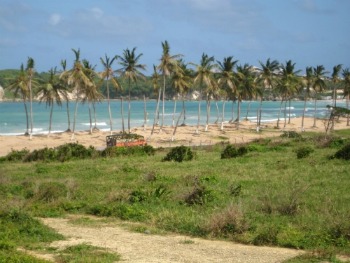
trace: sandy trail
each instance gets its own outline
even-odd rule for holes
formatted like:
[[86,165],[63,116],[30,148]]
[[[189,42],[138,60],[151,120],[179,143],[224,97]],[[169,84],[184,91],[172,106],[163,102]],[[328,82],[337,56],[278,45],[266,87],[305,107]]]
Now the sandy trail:
[[62,248],[83,243],[108,249],[111,252],[116,252],[121,255],[122,262],[149,263],[183,262],[200,263],[206,262],[245,263],[264,263],[281,262],[299,255],[304,252],[296,250],[282,248],[260,247],[237,244],[232,242],[207,240],[179,235],[162,235],[146,234],[131,232],[117,224],[109,223],[107,224],[103,223],[91,226],[84,226],[72,224],[69,219],[55,218],[43,218],[42,222],[68,238],[64,241],[54,241],[50,246],[58,248]]

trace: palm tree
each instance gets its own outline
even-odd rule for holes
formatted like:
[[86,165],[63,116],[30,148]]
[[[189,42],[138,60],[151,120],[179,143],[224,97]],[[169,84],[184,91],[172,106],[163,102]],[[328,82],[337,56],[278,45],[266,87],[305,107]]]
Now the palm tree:
[[169,78],[172,72],[176,69],[177,65],[177,61],[182,55],[178,54],[174,55],[170,55],[170,47],[167,41],[161,42],[162,46],[162,55],[160,60],[160,64],[158,65],[158,69],[159,69],[162,75],[163,79],[162,102],[162,120],[160,128],[161,132],[164,124],[165,106],[165,96],[166,82],[166,78]]
[[13,91],[15,99],[18,95],[22,98],[25,110],[26,118],[26,130],[25,135],[29,135],[29,117],[28,112],[27,101],[29,97],[28,82],[28,77],[24,69],[24,67],[22,63],[21,65],[19,75],[14,79],[10,81],[9,87],[5,87],[9,90]]
[[200,63],[196,68],[195,78],[194,79],[194,83],[199,83],[198,112],[198,120],[196,132],[197,134],[199,133],[200,117],[200,102],[203,89],[206,95],[207,117],[205,131],[209,130],[208,129],[210,114],[210,100],[211,96],[217,89],[218,85],[214,77],[214,69],[218,66],[214,62],[215,60],[213,56],[209,57],[207,54],[203,53]]
[[33,115],[32,104],[33,96],[32,83],[34,72],[34,62],[33,58],[29,57],[28,57],[26,70],[28,75],[28,87],[29,91],[30,109],[30,139],[32,139],[33,127]]
[[153,65],[153,73],[151,77],[152,81],[153,89],[156,93],[157,95],[157,101],[155,113],[154,117],[154,121],[152,126],[151,135],[152,136],[154,132],[154,128],[157,122],[157,118],[159,117],[159,106],[161,95],[161,91],[159,83],[160,79],[160,75],[158,74],[157,69],[155,65]]
[[49,127],[48,136],[51,134],[52,122],[53,109],[55,101],[60,107],[62,104],[62,98],[66,98],[68,96],[67,95],[62,82],[58,79],[57,72],[56,68],[51,68],[49,71],[49,79],[44,84],[39,87],[38,94],[37,92],[40,102],[41,102],[45,101],[46,105],[50,107]]
[[274,86],[276,82],[276,77],[278,73],[279,67],[280,69],[279,62],[276,60],[270,61],[270,58],[268,58],[265,64],[260,61],[259,62],[259,63],[261,67],[261,71],[258,78],[259,79],[261,91],[259,93],[261,94],[260,99],[260,104],[258,112],[257,121],[257,132],[259,132],[260,128],[261,120],[260,120],[262,104],[264,91],[266,89],[274,89]]
[[[349,68],[345,68],[347,69],[343,69],[342,74],[343,77],[342,84],[344,92],[344,96],[346,97],[346,108],[349,109],[350,109],[349,106],[350,88],[350,72]],[[350,125],[349,121],[350,117],[348,114],[347,117],[347,126],[349,126]]]
[[107,96],[108,110],[109,114],[110,128],[110,133],[112,134],[113,127],[112,126],[112,115],[110,105],[110,97],[109,82],[111,82],[114,87],[118,89],[120,86],[118,82],[114,77],[114,72],[112,68],[112,65],[116,57],[114,57],[111,59],[106,55],[105,54],[105,59],[101,58],[100,59],[101,62],[104,68],[104,71],[100,73],[100,76],[102,80],[106,80]]
[[313,74],[313,68],[311,67],[306,67],[306,74],[304,78],[305,87],[304,89],[300,89],[303,91],[304,95],[304,104],[302,117],[301,130],[302,132],[305,131],[304,126],[304,122],[306,107],[306,103],[307,101],[310,96],[311,90],[312,85],[313,87],[313,79],[314,81]]
[[249,64],[244,64],[244,66],[238,66],[237,69],[237,99],[238,103],[237,110],[237,128],[239,128],[240,118],[240,110],[241,112],[240,106],[243,99],[250,98],[253,96],[256,84],[255,77],[252,70],[252,66],[248,65]]
[[324,67],[323,65],[319,65],[315,67],[317,68],[313,68],[313,72],[314,78],[312,89],[313,87],[315,97],[314,118],[314,122],[313,127],[316,127],[316,120],[317,102],[317,93],[323,91],[324,88],[326,88],[326,85],[324,79],[325,79],[325,75],[329,72],[326,72]]
[[[92,66],[88,61],[84,59],[82,62],[84,67],[83,69],[86,75],[89,79],[92,84],[92,85],[87,86],[85,87],[84,96],[82,99],[83,104],[87,101],[89,105],[89,111],[90,129],[90,133],[91,135],[93,130],[97,130],[96,109],[95,104],[96,102],[100,102],[103,96],[102,95],[98,90],[96,85],[94,81],[95,78],[96,80],[97,75],[95,71],[96,66]],[[93,107],[94,121],[95,125],[93,129],[92,127],[92,126],[91,106]]]
[[[174,88],[177,94],[180,94],[182,98],[182,110],[175,125],[174,123],[173,126],[175,126],[173,133],[172,140],[174,140],[174,136],[175,136],[178,125],[181,118],[184,115],[185,111],[185,104],[184,99],[185,95],[188,91],[191,84],[192,80],[186,67],[186,65],[183,60],[179,60],[178,63],[179,66],[177,67],[172,76],[172,85]],[[176,104],[176,99],[175,102]]]
[[[66,131],[67,132],[71,132],[70,125],[70,117],[69,102],[70,100],[68,94],[71,90],[68,84],[67,79],[67,75],[65,75],[65,80],[64,78],[60,78],[61,82],[62,82],[62,86],[65,91],[66,98],[65,96],[66,104],[66,109],[67,115],[68,127]],[[63,72],[62,73],[66,71],[66,60],[61,60],[61,64]]]
[[145,77],[141,72],[140,70],[145,70],[146,66],[142,64],[139,64],[139,60],[143,54],[136,55],[135,50],[136,52],[136,47],[135,47],[131,50],[127,49],[123,51],[123,56],[117,56],[120,60],[119,64],[123,67],[117,71],[120,72],[122,77],[126,79],[128,82],[128,131],[130,134],[131,130],[130,125],[131,103],[131,82],[137,82],[137,80],[141,78],[145,78]]
[[[218,84],[221,89],[227,94],[236,94],[237,89],[236,82],[236,76],[234,72],[234,69],[238,61],[239,60],[233,60],[233,56],[224,57],[223,62],[217,61],[219,70]],[[223,125],[224,119],[222,115],[221,130],[223,130]],[[224,111],[224,107],[225,103],[223,103],[223,109],[222,114]],[[233,98],[232,103],[234,100]],[[235,96],[230,96],[233,97]]]
[[76,50],[72,49],[75,55],[75,59],[74,63],[73,68],[69,70],[62,73],[60,77],[62,79],[67,79],[67,83],[73,88],[73,91],[75,95],[75,107],[74,118],[72,135],[71,140],[75,140],[75,131],[77,112],[78,107],[78,103],[84,93],[87,89],[87,87],[93,86],[93,84],[90,80],[88,76],[86,76],[83,66],[80,60],[80,49]]
[[[290,100],[295,93],[297,92],[300,85],[300,80],[297,74],[301,71],[299,70],[295,70],[295,63],[294,63],[290,60],[288,61],[287,61],[285,65],[281,64],[281,77],[279,81],[278,88],[282,98],[281,104],[284,100],[285,104],[284,115],[285,116],[284,121],[284,127],[286,126],[286,122],[287,120],[286,115],[287,109],[286,111],[287,100]],[[277,128],[279,128],[279,118],[278,116]],[[290,117],[290,111],[289,113],[289,119]]]
[[339,75],[341,70],[342,66],[343,65],[339,64],[333,67],[332,78],[331,77],[334,86],[333,87],[333,106],[336,107],[337,93],[337,85],[340,81]]

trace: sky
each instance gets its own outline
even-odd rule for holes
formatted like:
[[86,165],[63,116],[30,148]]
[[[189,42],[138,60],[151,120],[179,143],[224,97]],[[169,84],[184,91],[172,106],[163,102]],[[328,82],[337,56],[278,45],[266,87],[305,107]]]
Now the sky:
[[[136,54],[142,54],[139,61],[147,67],[146,75],[152,75],[154,65],[159,65],[162,50],[162,42],[168,41],[171,55],[181,54],[186,62],[199,63],[203,53],[214,57],[218,61],[222,61],[224,57],[233,56],[241,65],[247,64],[259,66],[259,61],[265,63],[268,58],[284,63],[288,60],[293,60],[296,68],[305,71],[305,67],[323,65],[330,73],[335,65],[342,64],[344,68],[350,67],[350,36],[349,32],[350,18],[350,0],[97,0],[0,0],[0,69],[19,69],[22,62],[26,64],[28,57],[34,58],[36,71],[43,72],[55,67],[60,68],[60,60],[66,59],[68,68],[72,66],[75,57],[72,49],[80,49],[81,59],[87,59],[98,71],[102,71],[100,57],[121,55],[125,49],[132,49],[136,46]],[[116,62],[112,67],[119,70],[120,66]]]

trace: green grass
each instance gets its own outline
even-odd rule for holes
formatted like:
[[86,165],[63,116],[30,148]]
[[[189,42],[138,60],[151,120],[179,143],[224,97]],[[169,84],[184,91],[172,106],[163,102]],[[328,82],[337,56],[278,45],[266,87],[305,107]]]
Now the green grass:
[[[189,235],[230,240],[249,244],[277,246],[302,249],[313,251],[330,251],[334,254],[350,255],[350,161],[329,158],[350,139],[350,131],[341,131],[338,136],[328,137],[310,133],[303,134],[301,138],[280,138],[260,140],[247,146],[248,151],[244,156],[227,159],[220,158],[226,144],[220,144],[215,146],[194,148],[195,157],[192,161],[178,162],[162,162],[169,150],[161,149],[151,156],[141,155],[123,155],[113,158],[98,158],[57,162],[35,162],[27,163],[2,161],[0,168],[0,199],[3,200],[0,210],[6,210],[6,206],[21,211],[29,216],[42,217],[62,216],[66,214],[84,214],[111,217],[142,223],[141,232],[145,229],[159,229],[163,231],[171,231]],[[297,158],[297,151],[303,147],[309,147],[313,149],[303,158]],[[2,235],[0,241],[16,243],[16,237]],[[34,244],[42,240],[35,240]]]

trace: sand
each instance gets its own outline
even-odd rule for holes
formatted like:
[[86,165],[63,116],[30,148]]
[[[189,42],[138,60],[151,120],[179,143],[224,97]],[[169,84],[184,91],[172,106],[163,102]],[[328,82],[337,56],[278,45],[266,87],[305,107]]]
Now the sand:
[[[160,127],[156,127],[152,136],[150,136],[152,127],[151,126],[135,128],[131,132],[145,136],[148,144],[154,147],[169,147],[181,145],[189,146],[210,145],[225,141],[234,144],[246,143],[255,139],[268,137],[279,136],[285,131],[301,131],[301,118],[292,118],[291,123],[284,126],[284,120],[280,121],[280,129],[276,128],[276,122],[266,123],[262,123],[261,132],[256,133],[256,123],[248,121],[241,121],[238,129],[235,123],[225,123],[222,131],[221,128],[221,123],[216,124],[212,124],[208,127],[208,131],[205,131],[205,126],[201,125],[197,135],[195,126],[179,126],[174,137],[173,134],[174,128],[170,126],[165,126],[160,132]],[[51,148],[67,143],[75,142],[83,145],[87,147],[91,145],[100,150],[106,148],[106,137],[111,132],[99,131],[95,131],[91,134],[87,131],[80,131],[75,133],[75,137],[72,141],[72,133],[65,132],[63,133],[56,133],[48,135],[34,135],[31,140],[28,136],[21,135],[17,136],[0,136],[0,156],[5,156],[13,150],[21,150],[25,148],[31,151],[35,149],[41,149],[46,147]],[[304,123],[304,127],[305,131],[314,131],[325,132],[325,120],[317,120],[316,125],[318,127],[313,127],[313,118],[305,118]],[[346,119],[342,117],[335,125],[335,129],[350,129],[346,124]],[[121,131],[113,131],[114,135]]]

